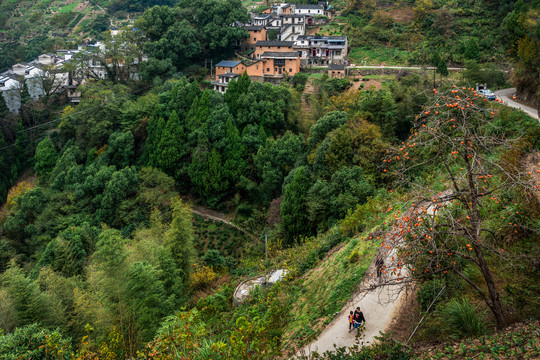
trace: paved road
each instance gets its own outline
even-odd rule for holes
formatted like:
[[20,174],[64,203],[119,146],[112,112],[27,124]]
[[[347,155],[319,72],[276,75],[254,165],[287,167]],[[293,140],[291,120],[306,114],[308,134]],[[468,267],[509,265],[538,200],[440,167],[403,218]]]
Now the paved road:
[[539,120],[539,115],[537,110],[531,107],[526,106],[512,100],[512,96],[516,93],[516,88],[510,88],[506,89],[495,91],[495,93],[499,98],[503,100],[503,104],[510,107],[520,109],[533,118]]
[[[390,69],[411,70],[433,70],[434,68],[430,66],[425,67],[417,66],[394,66],[372,65],[361,65],[351,64],[347,67],[349,68],[356,69]],[[449,67],[448,70],[454,71],[465,70],[465,68]]]

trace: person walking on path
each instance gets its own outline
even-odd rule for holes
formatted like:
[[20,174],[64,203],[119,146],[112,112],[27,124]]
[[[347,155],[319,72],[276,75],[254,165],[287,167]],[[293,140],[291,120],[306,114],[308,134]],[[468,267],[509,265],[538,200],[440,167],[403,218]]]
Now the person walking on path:
[[379,256],[376,261],[377,275],[378,279],[381,276],[384,264],[384,262],[381,256]]
[[364,324],[365,324],[365,319],[363,314],[359,307],[357,307],[354,313],[353,318],[353,326],[357,329],[357,333],[358,335],[360,331],[360,327]]
[[353,328],[353,320],[354,316],[353,311],[350,311],[350,314],[348,315],[349,329],[349,333]]

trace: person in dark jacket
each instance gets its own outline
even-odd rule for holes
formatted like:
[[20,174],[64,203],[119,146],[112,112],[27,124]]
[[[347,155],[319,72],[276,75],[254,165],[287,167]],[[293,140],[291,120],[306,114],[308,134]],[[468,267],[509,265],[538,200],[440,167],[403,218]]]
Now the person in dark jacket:
[[361,324],[365,324],[365,319],[363,314],[359,307],[357,307],[354,313],[353,318],[353,324],[354,328],[356,328],[359,334],[359,328],[363,325]]

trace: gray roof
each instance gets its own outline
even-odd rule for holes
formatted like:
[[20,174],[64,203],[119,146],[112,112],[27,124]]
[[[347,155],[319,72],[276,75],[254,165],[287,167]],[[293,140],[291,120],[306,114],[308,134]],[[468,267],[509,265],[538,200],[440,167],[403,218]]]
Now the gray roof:
[[241,76],[239,75],[241,74],[237,74],[229,72],[227,73],[223,73],[225,74],[218,75],[218,77],[222,77],[233,78]]
[[260,56],[263,58],[269,57],[272,58],[295,58],[299,57],[299,53],[295,51],[293,52],[265,52]]
[[307,15],[303,14],[291,14],[289,15],[280,15],[281,17],[286,18],[303,18]]
[[337,41],[343,41],[347,40],[347,36],[325,36],[307,35],[301,35],[296,38],[299,40],[318,40]]
[[291,47],[294,45],[294,41],[257,41],[255,45],[258,46],[276,46]]
[[306,9],[304,10],[311,9],[318,9],[322,10],[323,8],[324,7],[320,5],[308,4],[296,4],[296,9]]
[[231,61],[223,60],[216,64],[216,66],[229,67],[234,67],[241,63],[239,62],[241,61]]
[[330,64],[328,67],[329,70],[343,70],[345,69],[345,65],[341,64]]
[[265,27],[261,25],[261,26],[248,25],[248,26],[243,27],[247,30],[261,30]]

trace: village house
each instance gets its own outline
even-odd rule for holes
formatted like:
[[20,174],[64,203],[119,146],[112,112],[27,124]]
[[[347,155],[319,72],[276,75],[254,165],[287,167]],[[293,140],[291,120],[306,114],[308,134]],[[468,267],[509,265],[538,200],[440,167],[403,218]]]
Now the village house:
[[255,45],[255,51],[253,55],[253,59],[260,59],[262,54],[266,52],[290,52],[294,51],[293,46],[295,41],[258,41]]
[[264,63],[263,70],[263,77],[267,77],[282,78],[286,75],[293,76],[300,71],[300,56],[297,52],[293,51],[291,52],[266,52],[261,55],[261,60],[262,58]]
[[245,27],[249,34],[248,38],[241,42],[240,47],[241,51],[255,51],[255,44],[259,41],[267,41],[267,29],[263,26],[250,25]]
[[215,80],[211,82],[215,90],[225,94],[230,82],[245,73],[254,81],[259,81],[263,82],[272,79],[281,79],[287,76],[293,76],[300,71],[300,54],[294,51],[282,52],[265,51],[261,54],[260,58],[250,62],[230,61],[225,60],[218,63],[215,70],[216,75]]
[[346,36],[329,36],[303,35],[297,38],[293,47],[295,51],[300,51],[304,66],[315,65],[319,65],[323,66],[334,63],[342,64],[348,52],[348,42]]
[[346,75],[346,66],[343,64],[330,64],[328,67],[328,76],[331,78],[344,78]]

